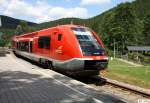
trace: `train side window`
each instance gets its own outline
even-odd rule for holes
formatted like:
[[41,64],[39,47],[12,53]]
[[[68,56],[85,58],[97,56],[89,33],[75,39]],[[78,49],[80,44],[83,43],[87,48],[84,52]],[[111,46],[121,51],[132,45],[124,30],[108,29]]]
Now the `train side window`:
[[39,37],[38,43],[38,47],[41,48],[49,49],[50,47],[50,40],[51,40],[50,36],[43,36]]
[[58,41],[61,41],[62,37],[62,34],[58,34]]
[[19,42],[17,42],[17,49],[19,49]]
[[24,42],[20,42],[20,50],[22,51],[26,51],[27,53],[29,49],[29,45],[28,41],[22,41]]
[[43,48],[44,47],[43,42],[43,40],[41,36],[38,40],[38,46],[39,48]]
[[45,40],[44,44],[44,48],[49,49],[50,47],[50,37],[45,37],[45,38],[44,42]]

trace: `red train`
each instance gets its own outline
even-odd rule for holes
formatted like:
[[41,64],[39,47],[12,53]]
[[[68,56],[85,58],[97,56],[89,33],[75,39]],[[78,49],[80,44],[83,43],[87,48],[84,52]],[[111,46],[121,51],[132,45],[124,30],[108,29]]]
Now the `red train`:
[[68,73],[70,73],[74,75],[96,75],[98,74],[100,70],[107,68],[108,62],[108,57],[105,53],[104,46],[101,41],[98,37],[95,32],[88,28],[83,26],[75,25],[61,25],[59,26],[58,26],[30,33],[18,36],[14,36],[12,42],[12,47],[15,54],[19,55],[32,60],[43,64],[47,64],[49,66],[53,69]]

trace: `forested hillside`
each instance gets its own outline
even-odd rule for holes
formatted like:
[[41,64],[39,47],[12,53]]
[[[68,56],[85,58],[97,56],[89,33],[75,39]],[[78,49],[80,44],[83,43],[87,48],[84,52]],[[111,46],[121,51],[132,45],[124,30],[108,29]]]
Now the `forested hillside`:
[[[12,36],[16,34],[16,29],[20,27],[19,25],[23,25],[22,26],[25,27],[26,30],[22,30],[26,32],[27,32],[27,28],[29,32],[31,29],[28,27],[26,26],[33,26],[38,24],[30,22],[23,20],[21,20],[6,16],[2,15],[0,15],[0,46],[6,46],[10,45],[10,41]],[[19,32],[22,33],[24,32]]]
[[[119,44],[118,47],[121,52],[125,52],[123,51],[125,50],[127,45],[150,45],[150,0],[136,0],[130,3],[128,2],[120,4],[113,8],[105,12],[94,17],[88,19],[72,18],[64,18],[57,20],[43,23],[33,26],[27,26],[27,24],[23,23],[22,22],[22,26],[19,26],[13,31],[18,35],[23,33],[42,29],[44,28],[48,28],[53,26],[65,24],[71,24],[69,23],[73,22],[73,24],[78,24],[87,26],[91,28],[95,31],[96,31],[99,36],[103,41],[105,45],[108,49],[113,49],[113,43],[114,41]],[[5,35],[9,35],[9,33],[5,33]],[[5,30],[3,27],[3,32],[5,32]],[[22,27],[24,28],[26,29],[22,30]]]
[[[25,20],[21,20],[10,17],[1,15],[0,16],[1,25],[0,28],[14,29],[16,29],[17,25],[21,24],[20,23],[20,21],[24,21]],[[34,23],[26,21],[24,22],[28,22],[26,23],[30,26],[33,26],[37,24],[35,23]]]
[[[150,38],[150,34],[148,29],[149,27],[150,21],[149,23],[150,7],[150,0],[137,0],[130,3],[128,2],[120,4],[117,6],[101,14],[94,17],[88,19],[70,18],[65,18],[40,24],[34,27],[37,29],[37,30],[63,24],[68,24],[72,21],[74,24],[78,24],[85,25],[91,28],[97,32],[105,44],[109,49],[113,49],[113,45],[111,44],[115,41],[114,40],[119,44],[119,50],[125,51],[123,50],[127,48],[125,47],[128,45],[150,45],[150,42],[148,42]],[[148,41],[145,41],[145,39],[147,40],[148,38]]]

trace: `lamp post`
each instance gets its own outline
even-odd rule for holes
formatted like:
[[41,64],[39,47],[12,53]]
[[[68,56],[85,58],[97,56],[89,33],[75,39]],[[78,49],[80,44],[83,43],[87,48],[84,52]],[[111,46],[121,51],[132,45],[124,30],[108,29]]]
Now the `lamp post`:
[[113,38],[114,44],[113,42],[114,50],[114,58],[116,58],[116,53],[118,55],[119,54],[118,52],[119,50],[118,51],[118,47],[119,49],[118,44],[120,41],[115,42],[117,41],[114,39]]

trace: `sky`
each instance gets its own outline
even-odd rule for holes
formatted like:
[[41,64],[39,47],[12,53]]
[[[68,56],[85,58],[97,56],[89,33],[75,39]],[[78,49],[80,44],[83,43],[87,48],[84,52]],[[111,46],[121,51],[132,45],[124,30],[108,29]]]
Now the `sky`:
[[62,18],[71,17],[83,18],[84,19],[88,18],[101,14],[101,13],[114,7],[121,3],[127,2],[131,2],[134,0],[0,0],[0,15],[5,15],[13,17],[19,19],[30,21],[37,23],[40,23],[54,20]]

